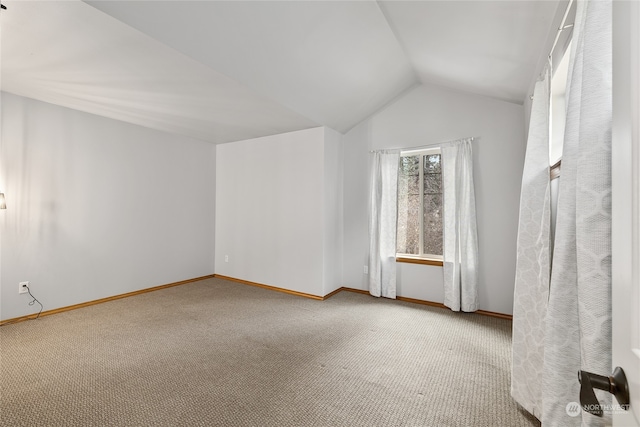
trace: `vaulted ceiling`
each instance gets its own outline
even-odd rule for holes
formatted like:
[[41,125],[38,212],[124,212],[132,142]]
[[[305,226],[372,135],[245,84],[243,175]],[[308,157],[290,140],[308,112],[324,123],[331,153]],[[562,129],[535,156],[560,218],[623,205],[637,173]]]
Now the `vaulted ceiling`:
[[419,83],[432,83],[516,103],[523,103],[558,8],[558,1],[219,1],[35,1],[4,0],[7,10],[2,11],[1,87],[4,91],[165,131],[188,135],[215,143],[222,143],[324,125],[343,133]]

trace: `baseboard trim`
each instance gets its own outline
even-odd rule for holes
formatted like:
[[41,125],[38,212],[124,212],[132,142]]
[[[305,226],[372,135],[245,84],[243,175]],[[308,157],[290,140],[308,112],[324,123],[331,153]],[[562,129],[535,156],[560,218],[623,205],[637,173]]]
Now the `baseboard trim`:
[[369,291],[360,289],[344,287],[340,288],[341,291],[345,291],[354,293],[358,293],[368,295],[370,295]]
[[[396,296],[396,300],[418,304],[425,305],[450,310],[448,307],[441,303],[411,298],[408,297]],[[512,321],[512,315],[494,312],[483,310],[478,310],[473,313],[491,317],[503,319]],[[369,291],[364,290],[344,287],[339,290],[341,290],[369,295]]]
[[484,310],[479,310],[475,312],[475,313],[491,317],[503,319],[512,321],[513,320],[513,316],[508,314],[501,313],[488,311]]
[[[45,311],[41,312],[39,317],[42,317],[82,308],[107,302],[142,294],[194,282],[203,280],[215,277],[215,275],[207,275],[199,277],[171,283],[143,289],[113,296],[90,301],[73,305]],[[36,314],[29,315],[0,321],[0,326],[21,322],[27,320],[34,319],[39,316]]]
[[325,300],[337,294],[343,290],[343,288],[339,288],[335,290],[328,294],[323,297],[323,300]]
[[450,308],[446,307],[443,303],[434,302],[426,300],[423,300],[406,297],[398,296],[396,296],[396,299],[400,301],[408,302],[416,304],[432,306],[433,307],[449,309]]
[[[369,291],[360,289],[345,287],[339,288],[323,297],[299,292],[262,284],[220,275],[215,275],[215,277],[236,282],[260,287],[266,289],[273,290],[294,295],[310,298],[317,300],[325,300],[343,291],[368,295],[370,295]],[[441,303],[399,296],[395,296],[397,300],[407,302],[451,310],[448,307]],[[508,320],[512,320],[512,315],[482,310],[478,310],[472,313]]]
[[[362,294],[369,295],[368,291],[360,289],[344,287],[339,288],[324,296],[320,296],[286,289],[222,275],[214,274],[199,277],[148,288],[104,298],[73,305],[45,311],[40,314],[40,317],[56,314],[116,300],[146,293],[199,281],[211,278],[217,278],[243,284],[288,294],[316,300],[323,301],[343,291]],[[395,299],[401,301],[447,309],[450,309],[441,303],[399,296]],[[508,320],[512,320],[512,315],[482,310],[479,310],[474,313],[486,316]],[[33,319],[39,316],[35,314],[0,321],[0,327],[6,325]]]
[[264,284],[245,280],[227,276],[216,274],[215,273],[215,277],[225,280],[243,284],[262,288],[270,290],[289,294],[317,300],[324,300],[333,295],[339,290],[333,292],[324,297],[306,293],[291,290],[287,289]]

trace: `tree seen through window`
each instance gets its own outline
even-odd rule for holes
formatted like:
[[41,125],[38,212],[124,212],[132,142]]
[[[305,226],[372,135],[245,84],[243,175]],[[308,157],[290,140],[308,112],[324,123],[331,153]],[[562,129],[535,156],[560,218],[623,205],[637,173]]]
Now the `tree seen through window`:
[[397,234],[397,253],[418,256],[442,256],[442,195],[441,158],[439,150],[430,149],[423,152],[407,155],[400,156],[398,180],[398,211]]

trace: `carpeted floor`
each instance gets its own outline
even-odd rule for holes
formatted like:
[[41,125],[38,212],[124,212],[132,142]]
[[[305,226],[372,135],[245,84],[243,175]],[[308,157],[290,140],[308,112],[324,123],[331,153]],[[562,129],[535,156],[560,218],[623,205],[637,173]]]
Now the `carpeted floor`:
[[317,301],[217,279],[209,279],[0,328],[0,426],[456,426],[540,426],[537,420],[518,408],[509,395],[511,322],[474,314],[453,313],[448,310],[342,292],[325,301]]

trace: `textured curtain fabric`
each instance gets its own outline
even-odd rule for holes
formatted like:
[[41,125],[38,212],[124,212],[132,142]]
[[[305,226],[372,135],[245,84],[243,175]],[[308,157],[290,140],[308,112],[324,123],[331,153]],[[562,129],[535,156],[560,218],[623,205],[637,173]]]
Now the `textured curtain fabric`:
[[452,310],[469,312],[478,310],[477,286],[478,264],[477,229],[473,175],[471,138],[441,146],[443,193],[443,253],[444,289],[444,304]]
[[511,395],[524,409],[541,419],[543,390],[541,381],[543,371],[545,320],[549,293],[550,273],[550,176],[549,159],[550,127],[550,67],[546,67],[542,77],[535,86],[522,181],[517,246],[517,257],[513,313]]
[[396,237],[397,215],[397,197],[399,152],[373,152],[372,166],[369,229],[370,242],[369,259],[369,291],[371,295],[378,297],[396,298]]
[[[566,409],[569,402],[579,402],[578,370],[582,369],[606,376],[611,372],[611,141],[612,115],[612,6],[610,0],[578,1],[572,48],[567,91],[567,114],[562,165],[562,176],[559,190],[558,213],[549,298],[546,318],[543,387],[543,426],[611,425],[611,417],[600,418],[584,412],[579,416],[571,417]],[[596,390],[596,394],[601,404],[611,404],[609,393]]]

